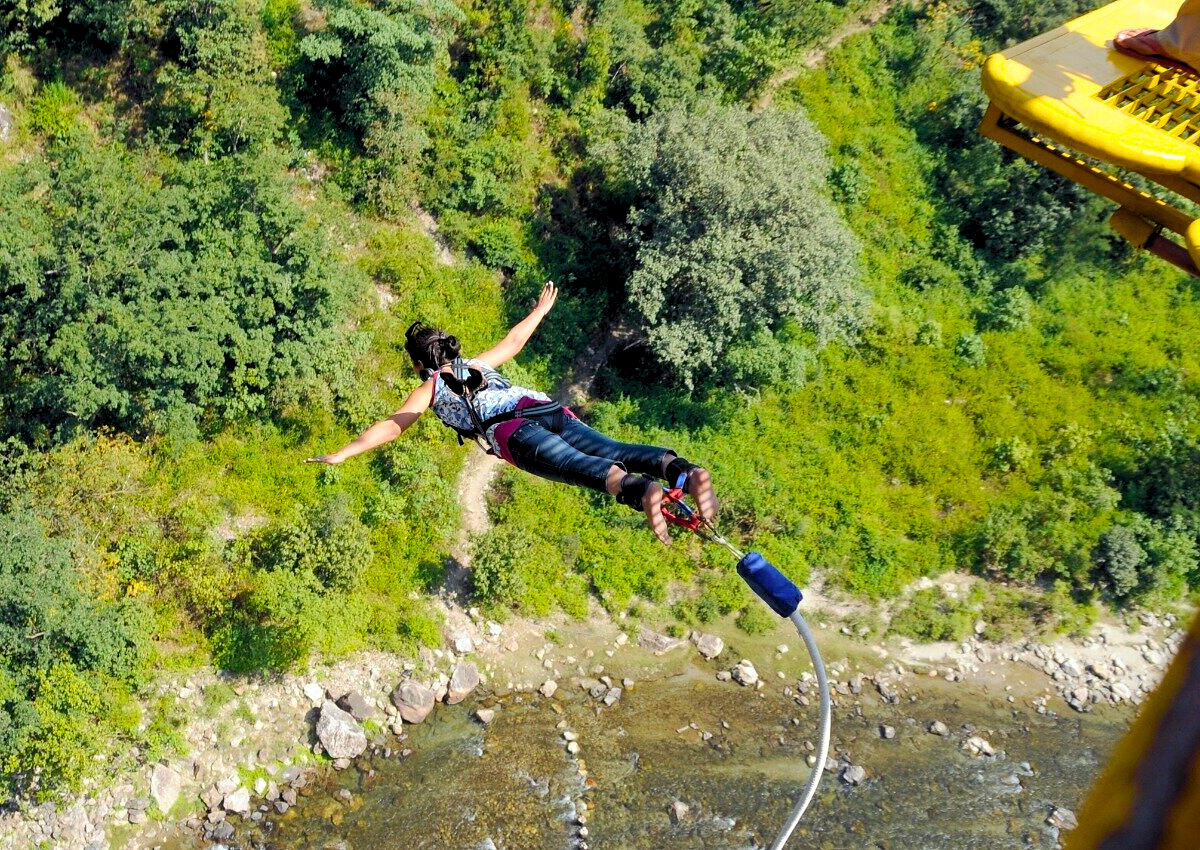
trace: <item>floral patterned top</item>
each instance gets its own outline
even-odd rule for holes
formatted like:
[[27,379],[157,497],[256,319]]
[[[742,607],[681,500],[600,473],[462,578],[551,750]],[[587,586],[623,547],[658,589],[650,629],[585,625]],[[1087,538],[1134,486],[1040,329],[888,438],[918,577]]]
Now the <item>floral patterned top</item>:
[[[467,365],[480,369],[488,385],[475,392],[473,399],[481,420],[516,409],[520,401],[526,398],[534,398],[540,401],[551,401],[550,397],[544,393],[514,385],[497,371],[482,361],[472,358],[465,361]],[[459,430],[470,431],[474,427],[465,400],[448,388],[440,378],[440,371],[434,387],[432,407],[434,413],[444,423]],[[497,425],[487,428],[485,437],[494,452],[500,454],[500,446],[494,435]]]

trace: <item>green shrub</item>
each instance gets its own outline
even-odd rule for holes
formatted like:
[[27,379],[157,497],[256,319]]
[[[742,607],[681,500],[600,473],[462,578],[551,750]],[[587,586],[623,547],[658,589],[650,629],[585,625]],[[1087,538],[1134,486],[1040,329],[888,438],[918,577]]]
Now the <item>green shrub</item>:
[[764,605],[755,600],[745,607],[738,616],[735,621],[736,626],[749,635],[754,636],[768,634],[777,628],[779,622],[776,616]]
[[929,588],[915,592],[893,617],[889,625],[890,632],[920,640],[935,641],[958,641],[968,636],[972,631],[974,620],[972,613],[966,606],[945,596],[939,588]]
[[31,432],[72,422],[90,426],[107,424],[134,432],[193,434],[202,417],[228,421],[266,412],[273,392],[281,383],[313,376],[322,349],[336,342],[335,326],[349,294],[315,225],[293,200],[276,158],[260,155],[181,165],[153,177],[142,172],[148,166],[113,147],[80,141],[57,147],[52,164],[33,160],[0,173],[0,186],[13,201],[0,210],[0,270],[11,282],[8,296],[0,304],[0,326],[27,342],[18,350],[5,348],[0,388],[10,400],[4,429]]
[[290,572],[304,582],[309,575],[325,590],[345,593],[354,590],[374,555],[364,524],[350,508],[347,494],[339,492],[329,497],[314,509],[294,512],[291,518],[264,533],[255,546],[255,564],[262,570]]
[[45,85],[29,105],[28,118],[33,131],[44,135],[51,140],[65,140],[76,134],[80,130],[79,116],[82,111],[82,102],[74,91],[62,82],[55,81]]
[[61,785],[75,787],[88,768],[95,751],[113,731],[111,723],[101,722],[101,715],[117,704],[123,687],[142,679],[149,659],[149,624],[138,601],[130,599],[106,603],[93,600],[84,590],[66,541],[50,537],[40,519],[26,508],[0,515],[0,646],[6,647],[0,662],[0,774],[11,792],[48,794]]
[[954,354],[970,367],[983,367],[987,361],[987,346],[978,334],[968,333],[959,335],[955,339],[953,347]]
[[985,309],[980,316],[981,327],[992,330],[1007,331],[1017,330],[1025,327],[1030,323],[1033,309],[1033,300],[1025,290],[1019,287],[1012,287],[992,294]]

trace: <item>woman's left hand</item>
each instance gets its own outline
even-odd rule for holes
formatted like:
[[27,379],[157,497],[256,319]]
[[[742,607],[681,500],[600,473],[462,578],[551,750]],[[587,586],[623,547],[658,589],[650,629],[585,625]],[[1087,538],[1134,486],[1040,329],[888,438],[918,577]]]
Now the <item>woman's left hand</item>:
[[553,281],[546,281],[535,308],[535,312],[539,312],[543,315],[547,314],[554,305],[558,295],[558,291]]
[[330,465],[338,465],[342,460],[334,453],[323,455],[307,458],[304,463],[324,463]]

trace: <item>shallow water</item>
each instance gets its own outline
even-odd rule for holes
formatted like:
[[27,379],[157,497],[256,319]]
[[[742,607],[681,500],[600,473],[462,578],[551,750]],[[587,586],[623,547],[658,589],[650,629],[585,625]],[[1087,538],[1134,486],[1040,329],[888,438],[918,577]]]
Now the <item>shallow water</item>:
[[[589,848],[749,848],[769,845],[808,775],[806,742],[815,742],[817,711],[771,690],[763,696],[694,669],[679,677],[637,684],[615,707],[604,708],[577,689],[552,701],[530,694],[505,697],[493,723],[485,728],[469,717],[469,705],[439,708],[426,724],[408,727],[413,754],[407,759],[372,759],[373,777],[350,769],[304,789],[297,807],[260,827],[245,823],[232,845],[270,850],[320,850],[340,844],[348,850],[490,847],[506,850],[561,850],[578,847],[575,802],[588,800]],[[835,710],[831,761],[839,768],[842,757],[867,768],[866,784],[851,789],[830,771],[789,847],[963,849],[1054,847],[1057,841],[1044,822],[1051,804],[1075,808],[1131,718],[1127,710],[1108,709],[1084,715],[1041,716],[965,685],[923,680],[910,686],[901,705],[885,705],[867,683],[861,696],[843,696]],[[960,746],[971,732],[985,737],[999,752],[994,758],[971,757]],[[581,764],[566,753],[557,724],[564,719],[579,737]],[[1017,789],[1003,783],[1024,761],[1033,768]],[[668,814],[676,799],[689,805],[689,817],[675,825]],[[924,730],[936,718],[951,728],[950,737],[933,736]],[[895,740],[881,740],[879,726],[895,726]],[[343,787],[354,792],[349,803],[336,795]]]

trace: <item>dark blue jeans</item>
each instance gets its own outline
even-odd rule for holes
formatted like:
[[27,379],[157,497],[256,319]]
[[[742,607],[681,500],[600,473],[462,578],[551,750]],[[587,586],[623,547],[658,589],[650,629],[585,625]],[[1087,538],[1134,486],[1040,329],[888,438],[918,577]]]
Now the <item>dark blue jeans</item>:
[[560,412],[552,415],[532,419],[517,429],[508,439],[508,449],[517,467],[549,480],[588,487],[605,493],[608,471],[615,464],[632,473],[644,474],[653,478],[662,478],[662,457],[673,450],[649,445],[621,443]]

